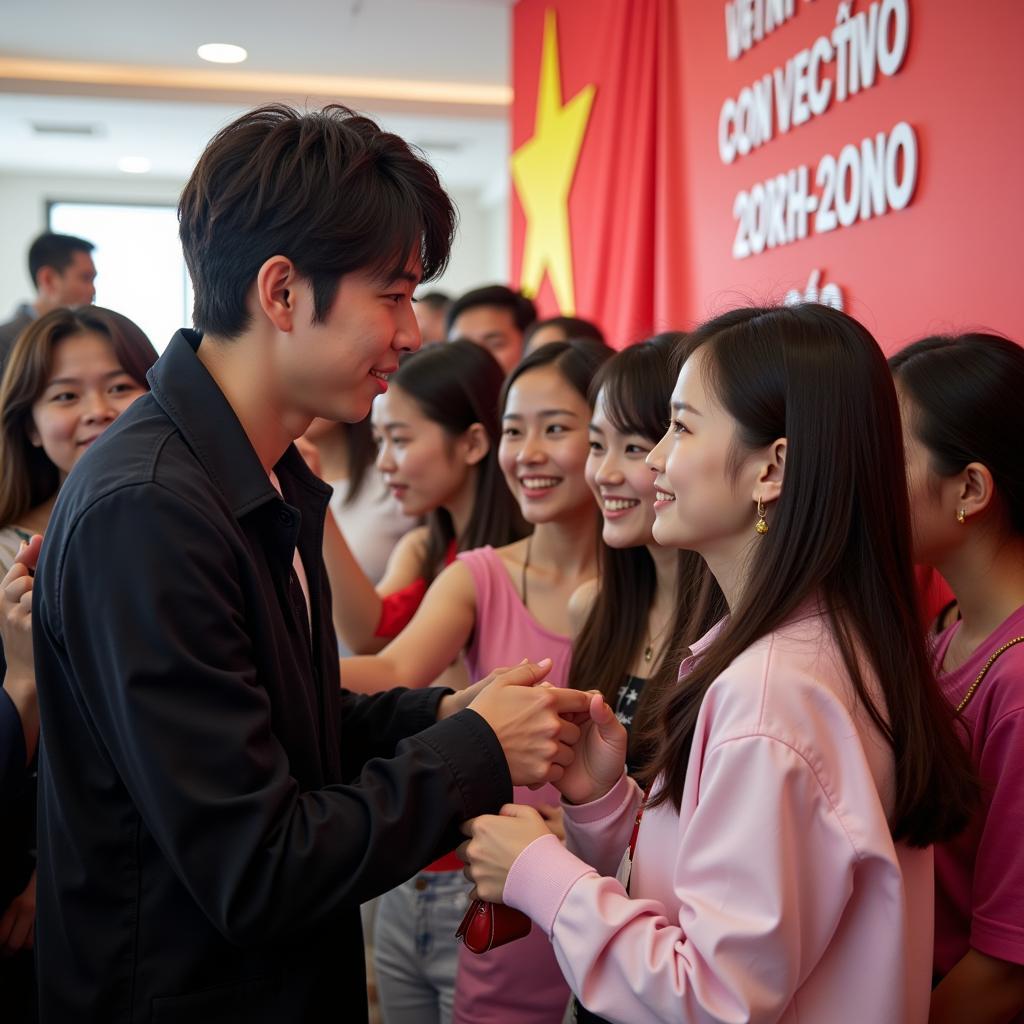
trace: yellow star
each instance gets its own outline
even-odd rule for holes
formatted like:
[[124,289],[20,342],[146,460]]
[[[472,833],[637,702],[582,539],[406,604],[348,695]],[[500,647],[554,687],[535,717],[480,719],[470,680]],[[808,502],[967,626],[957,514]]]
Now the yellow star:
[[534,135],[511,156],[511,167],[514,184],[525,212],[527,223],[521,271],[521,287],[528,295],[536,295],[547,271],[561,314],[575,314],[575,301],[568,199],[596,90],[594,84],[588,85],[563,106],[555,11],[549,9],[546,14]]

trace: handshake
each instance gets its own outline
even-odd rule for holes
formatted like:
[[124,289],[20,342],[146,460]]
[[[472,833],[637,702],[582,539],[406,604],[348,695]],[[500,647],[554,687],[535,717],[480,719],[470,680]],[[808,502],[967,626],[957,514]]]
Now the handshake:
[[439,719],[469,707],[488,723],[503,748],[514,785],[537,787],[552,782],[571,803],[589,802],[610,789],[624,772],[627,741],[625,730],[599,692],[556,688],[542,681],[552,665],[549,658],[534,664],[525,661],[517,667],[496,669],[475,685],[444,698],[439,709]]

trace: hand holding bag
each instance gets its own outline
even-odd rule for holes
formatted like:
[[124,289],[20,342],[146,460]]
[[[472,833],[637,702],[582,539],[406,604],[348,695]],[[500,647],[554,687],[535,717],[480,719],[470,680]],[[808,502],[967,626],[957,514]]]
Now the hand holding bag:
[[502,904],[496,904],[475,898],[471,903],[456,933],[456,938],[462,940],[471,952],[480,954],[526,936],[530,933],[532,925],[530,918],[517,910]]

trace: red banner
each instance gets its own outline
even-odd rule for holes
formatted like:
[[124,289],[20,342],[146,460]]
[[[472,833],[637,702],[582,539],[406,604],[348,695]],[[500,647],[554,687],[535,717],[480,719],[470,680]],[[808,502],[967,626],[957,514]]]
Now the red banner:
[[1024,34],[1024,8],[1013,0],[852,0],[519,0],[514,12],[513,269],[522,287],[536,293],[543,313],[571,312],[597,320],[620,347],[659,329],[682,328],[732,305],[808,297],[840,305],[865,322],[888,350],[927,333],[981,327],[1024,340],[1024,320],[1014,255],[1024,234],[1024,207],[1019,196],[1024,165],[1024,79],[1019,66],[1018,41]]

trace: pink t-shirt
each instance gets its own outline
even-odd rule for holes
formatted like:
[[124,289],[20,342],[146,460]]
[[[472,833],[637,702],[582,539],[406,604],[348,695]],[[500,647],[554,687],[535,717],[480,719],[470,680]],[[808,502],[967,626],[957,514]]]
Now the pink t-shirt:
[[[936,846],[936,919],[935,970],[944,975],[972,948],[996,958],[1024,964],[1024,769],[1024,642],[1005,651],[993,665],[962,714],[969,733],[969,748],[983,787],[983,807],[967,830],[955,840]],[[1024,605],[1012,614],[960,667],[939,677],[940,687],[953,706],[957,706],[993,652],[1014,637],[1024,635]],[[961,623],[957,621],[938,637],[934,650],[935,664],[939,668]]]
[[[543,930],[535,926],[527,937],[479,956],[460,946],[452,1024],[561,1024],[570,992],[558,966],[552,946]],[[496,667],[517,665],[524,657],[534,662],[548,656],[554,662],[547,681],[562,688],[567,684],[571,655],[571,638],[552,632],[539,623],[525,607],[499,555],[490,546],[457,555],[473,576],[476,599],[476,629],[465,656],[470,679],[481,679]],[[536,791],[516,786],[513,798],[516,803],[559,805],[561,795],[550,784]]]
[[[932,851],[893,842],[888,821],[893,802],[893,753],[857,699],[831,632],[824,619],[814,616],[788,624],[749,647],[711,684],[699,712],[680,810],[670,802],[646,810],[639,829],[628,894],[614,875],[628,843],[642,794],[626,775],[604,798],[565,810],[568,850],[550,835],[536,840],[515,859],[504,889],[505,902],[528,913],[553,943],[563,970],[586,1008],[607,1019],[635,1024],[708,1024],[731,1021],[761,1024],[925,1024],[930,1000],[933,890]],[[683,671],[689,670],[716,633],[694,644]],[[877,682],[866,672],[865,684],[877,694]]]

